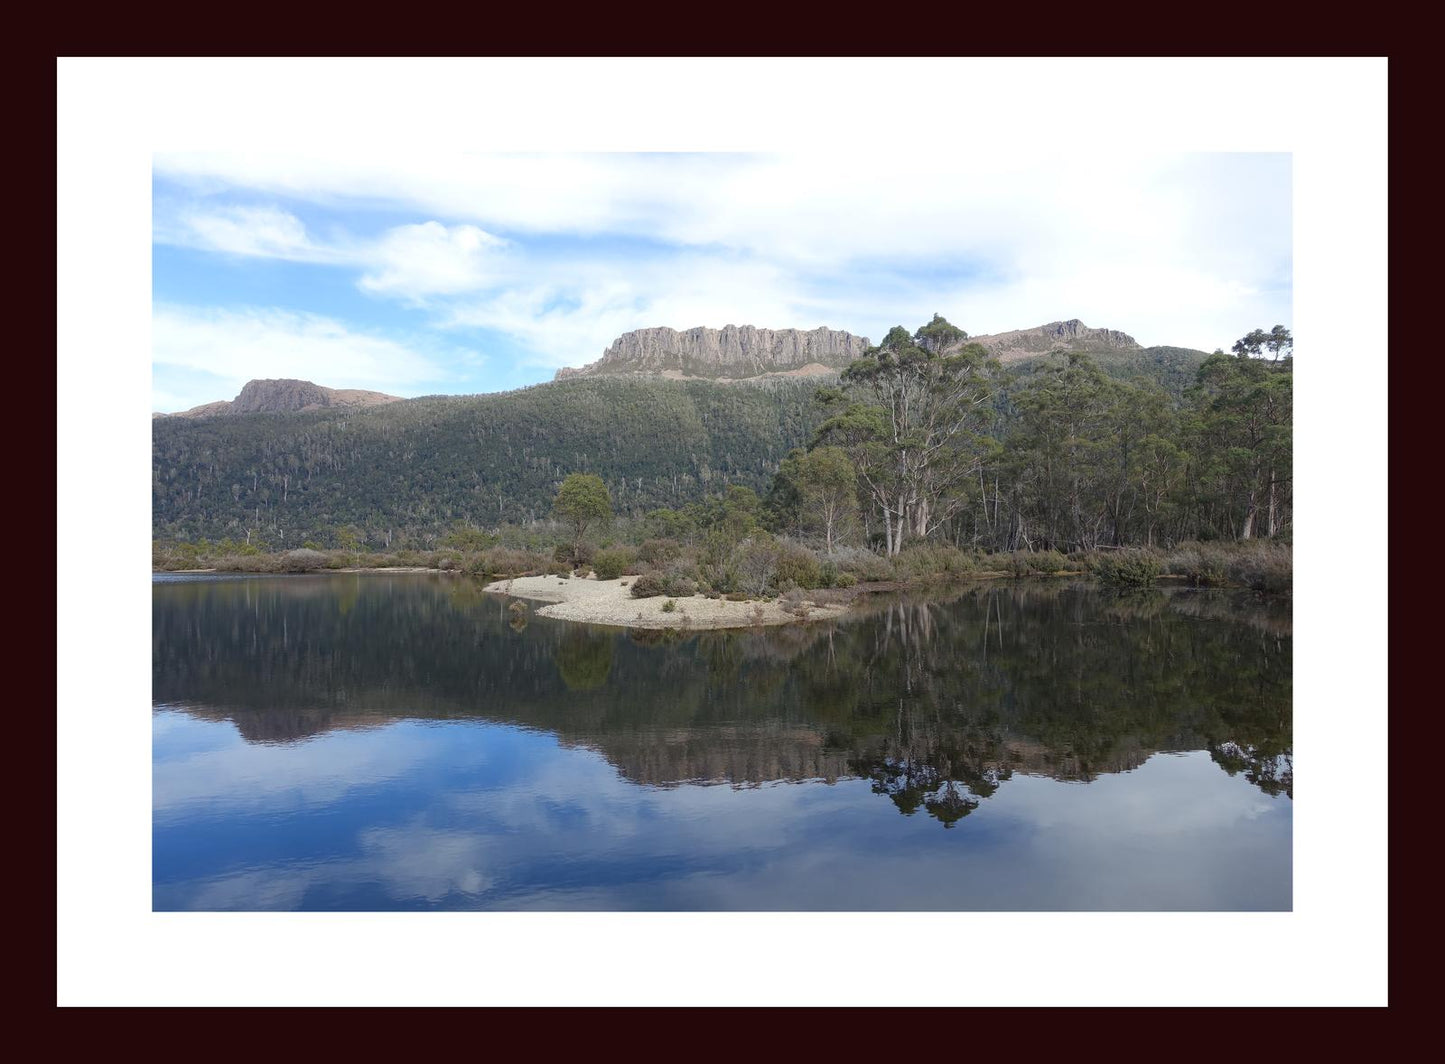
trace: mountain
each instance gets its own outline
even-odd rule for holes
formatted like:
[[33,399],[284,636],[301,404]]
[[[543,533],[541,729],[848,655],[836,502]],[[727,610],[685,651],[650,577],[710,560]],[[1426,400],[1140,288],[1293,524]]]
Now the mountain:
[[719,330],[701,327],[680,331],[669,328],[651,328],[625,333],[610,345],[599,360],[579,368],[558,369],[555,379],[637,373],[676,378],[698,378],[725,381],[777,375],[798,376],[821,375],[844,368],[870,346],[867,338],[821,327],[807,332],[795,329],[775,330],[729,325]]
[[969,342],[977,342],[1004,364],[1058,352],[1079,352],[1092,355],[1104,353],[1143,351],[1142,346],[1132,337],[1118,330],[1089,328],[1076,318],[1047,324],[1035,328],[969,337]]
[[[868,339],[835,330],[772,330],[730,327],[720,330],[649,329],[623,335],[591,366],[559,373],[559,380],[506,393],[397,399],[377,393],[330,390],[304,381],[251,381],[236,399],[153,420],[153,535],[165,539],[242,538],[256,529],[271,546],[296,546],[309,539],[332,546],[343,527],[372,544],[405,534],[421,546],[460,521],[483,527],[546,518],[559,483],[569,472],[596,472],[608,485],[618,514],[637,515],[658,507],[678,508],[734,483],[766,494],[773,474],[791,448],[806,445],[824,414],[813,398],[817,387],[867,349]],[[1143,348],[1125,334],[1072,321],[975,338],[998,351],[1020,387],[1058,351],[1083,350],[1114,378],[1158,383],[1178,398],[1207,354],[1182,348]]]
[[334,407],[297,412],[191,418],[169,417],[153,420],[153,530],[157,537],[186,539],[235,537],[257,528],[275,546],[298,546],[308,538],[329,545],[342,527],[353,526],[364,536],[411,530],[424,538],[464,521],[484,527],[547,517],[559,482],[570,472],[596,472],[608,484],[617,512],[635,515],[657,507],[679,507],[735,483],[765,494],[779,462],[794,447],[805,445],[824,413],[813,400],[817,380],[779,377],[751,386],[628,375],[611,375],[547,383],[506,393],[409,399],[359,410]]
[[371,407],[399,401],[399,397],[378,392],[353,389],[334,389],[297,379],[259,379],[248,382],[234,400],[210,402],[179,413],[156,415],[160,417],[201,418],[228,415],[299,412],[331,408]]

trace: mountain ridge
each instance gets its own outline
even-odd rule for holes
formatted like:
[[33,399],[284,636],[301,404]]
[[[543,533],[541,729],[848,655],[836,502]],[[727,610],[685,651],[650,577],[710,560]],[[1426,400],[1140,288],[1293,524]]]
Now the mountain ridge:
[[264,413],[300,412],[340,407],[370,407],[401,401],[401,397],[360,389],[333,389],[305,380],[290,378],[268,379],[248,380],[234,400],[223,400],[207,403],[176,413],[155,413],[152,418],[199,418]]

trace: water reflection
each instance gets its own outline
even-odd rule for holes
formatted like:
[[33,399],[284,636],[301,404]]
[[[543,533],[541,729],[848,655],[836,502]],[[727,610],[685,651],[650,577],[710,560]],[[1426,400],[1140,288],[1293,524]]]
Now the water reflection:
[[156,584],[152,612],[157,906],[213,908],[599,907],[914,908],[1281,908],[1289,905],[1288,802],[1292,794],[1289,610],[1235,594],[1187,591],[1116,595],[1060,584],[967,587],[945,597],[876,599],[847,623],[705,633],[622,632],[517,615],[464,578],[359,574]]
[[1245,597],[1187,591],[1115,595],[1055,585],[973,588],[940,598],[879,600],[848,623],[692,634],[630,633],[533,617],[524,632],[513,631],[506,600],[479,594],[470,580],[366,575],[175,584],[157,588],[153,618],[153,700],[205,718],[230,720],[250,742],[290,742],[328,731],[400,719],[477,719],[539,728],[601,751],[628,780],[659,785],[708,780],[743,785],[786,779],[862,777],[906,812],[928,808],[950,823],[1018,772],[1079,781],[1135,768],[1156,751],[1207,749],[1219,765],[1271,793],[1291,794],[1291,646],[1286,621]]

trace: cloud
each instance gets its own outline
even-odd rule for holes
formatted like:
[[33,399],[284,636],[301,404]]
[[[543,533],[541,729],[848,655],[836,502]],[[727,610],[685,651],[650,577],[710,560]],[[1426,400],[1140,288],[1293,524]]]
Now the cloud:
[[425,394],[450,376],[437,357],[397,340],[361,332],[326,316],[264,308],[221,309],[161,305],[154,309],[152,325],[153,361],[158,370],[169,371],[161,390],[173,398],[193,405],[235,395],[248,380],[260,378],[301,378],[337,388],[361,388],[403,395]]
[[243,256],[271,258],[308,262],[340,261],[337,251],[313,244],[302,221],[292,213],[273,206],[225,206],[206,210],[190,209],[179,212],[174,218],[159,218],[157,238],[165,242]]
[[472,225],[459,225],[448,228],[434,220],[422,224],[401,226],[390,229],[374,244],[364,249],[360,256],[369,267],[358,283],[363,290],[418,301],[433,295],[451,295],[486,288],[497,284],[503,277],[501,252],[508,243]]
[[361,291],[433,310],[437,328],[495,330],[511,338],[531,365],[550,368],[593,360],[620,332],[637,327],[748,324],[778,328],[826,325],[877,338],[895,323],[912,328],[938,311],[976,335],[1071,318],[1132,333],[1141,343],[1215,348],[1258,326],[1290,322],[1291,157],[1279,154],[1120,154],[1113,146],[1060,143],[1016,154],[922,150],[866,158],[859,151],[833,154],[358,155],[325,159],[209,153],[160,155],[154,166],[163,186],[191,199],[221,190],[305,203],[360,227],[378,209],[427,220],[319,245],[298,221],[279,209],[191,217],[183,237],[236,253],[327,261],[353,268]]

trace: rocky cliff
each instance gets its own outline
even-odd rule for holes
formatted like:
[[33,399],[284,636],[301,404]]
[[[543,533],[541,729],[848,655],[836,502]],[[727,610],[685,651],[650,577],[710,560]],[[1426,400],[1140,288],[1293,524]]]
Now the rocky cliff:
[[400,398],[378,392],[354,389],[333,389],[296,379],[261,379],[249,381],[234,400],[208,403],[183,412],[163,416],[192,418],[259,413],[280,413],[305,411],[336,407],[368,407],[396,401]]
[[730,325],[721,329],[697,328],[681,331],[668,328],[653,328],[624,333],[604,353],[599,360],[581,368],[557,370],[556,378],[634,373],[714,379],[737,379],[776,374],[798,375],[840,369],[859,357],[869,345],[868,339],[825,327],[807,331],[792,329],[776,330]]
[[968,342],[977,342],[1003,363],[1046,354],[1057,351],[1094,354],[1106,352],[1143,350],[1133,337],[1117,330],[1089,328],[1076,318],[1066,321],[1054,322],[1034,328],[970,337]]

